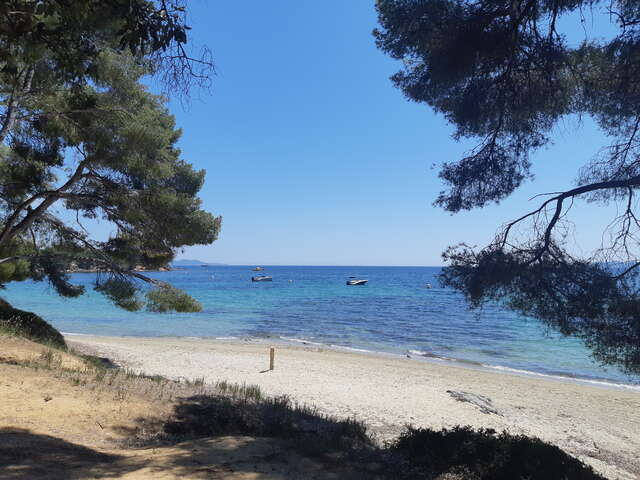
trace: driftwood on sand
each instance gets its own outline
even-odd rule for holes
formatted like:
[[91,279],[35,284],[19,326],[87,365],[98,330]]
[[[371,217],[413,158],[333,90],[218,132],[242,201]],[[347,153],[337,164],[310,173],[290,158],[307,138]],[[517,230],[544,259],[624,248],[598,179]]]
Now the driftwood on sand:
[[482,413],[489,414],[494,414],[499,416],[503,415],[494,407],[490,398],[477,394],[468,392],[447,390],[447,392],[457,401],[470,403],[478,407]]

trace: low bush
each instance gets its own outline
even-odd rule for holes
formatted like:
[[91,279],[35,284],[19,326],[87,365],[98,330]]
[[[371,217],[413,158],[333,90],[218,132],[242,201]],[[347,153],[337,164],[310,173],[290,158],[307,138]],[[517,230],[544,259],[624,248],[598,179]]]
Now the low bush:
[[511,435],[505,432],[497,433],[493,430],[459,426],[451,429],[433,430],[408,427],[401,436],[388,446],[394,467],[399,479],[419,479],[456,478],[471,480],[602,480],[604,479],[582,462],[566,453],[556,446],[546,443],[539,439],[520,435]]
[[[205,384],[204,379],[182,382],[120,369],[105,358],[80,355],[93,370],[73,373],[73,384],[116,390],[123,401],[131,394],[175,402],[170,417],[138,419],[138,425],[128,430],[131,445],[138,446],[180,441],[189,438],[234,435],[280,438],[291,441],[295,449],[302,454],[317,456],[337,452],[350,461],[363,478],[410,480],[605,480],[588,466],[555,446],[536,438],[462,426],[439,430],[407,427],[398,438],[384,446],[377,445],[364,424],[354,419],[340,419],[324,415],[315,408],[294,403],[286,396],[274,397],[264,396],[257,386],[232,384],[224,381],[211,385]],[[16,309],[0,298],[0,331],[16,335],[66,351],[65,339],[57,330],[37,315]],[[53,352],[44,352],[39,361],[49,366],[57,363]],[[370,466],[379,466],[372,472]]]
[[[133,426],[119,427],[119,431],[127,436],[122,445],[133,447],[145,447],[177,443],[188,439],[234,435],[277,438],[289,441],[297,453],[317,457],[329,468],[341,465],[357,475],[344,478],[392,480],[605,480],[588,466],[555,446],[536,438],[462,426],[439,430],[406,427],[399,437],[383,446],[368,433],[366,425],[354,419],[342,419],[325,415],[313,407],[294,403],[287,396],[271,397],[263,394],[258,386],[221,381],[214,384],[206,384],[203,379],[177,381],[118,368],[96,356],[90,364],[94,369],[82,370],[59,370],[59,375],[67,375],[73,385],[117,394],[116,400],[124,402],[131,396],[141,396],[147,399],[170,402],[160,415],[138,418]],[[39,360],[52,365],[56,363],[54,353],[45,352]]]
[[322,414],[312,407],[292,403],[288,397],[264,397],[253,389],[243,389],[244,396],[224,394],[195,396],[184,400],[176,405],[173,416],[164,426],[165,433],[175,437],[203,437],[223,435],[248,435],[262,437],[275,437],[293,440],[298,450],[306,454],[316,455],[334,451],[342,451],[355,450],[374,445],[362,423],[352,419],[339,420]]
[[33,313],[14,308],[4,300],[0,299],[0,332],[23,337],[36,342],[60,349],[66,350],[67,347],[64,338],[61,333],[39,316]]

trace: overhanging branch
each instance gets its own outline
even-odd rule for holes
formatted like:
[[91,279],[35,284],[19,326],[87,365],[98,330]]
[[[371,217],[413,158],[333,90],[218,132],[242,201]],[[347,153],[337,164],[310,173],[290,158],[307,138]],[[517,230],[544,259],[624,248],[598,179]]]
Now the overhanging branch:
[[539,214],[544,211],[547,207],[555,202],[555,207],[554,212],[544,231],[542,245],[537,250],[534,256],[528,263],[533,263],[540,260],[546,251],[548,252],[554,228],[561,217],[563,209],[563,203],[565,200],[599,190],[607,190],[624,188],[629,189],[640,186],[640,174],[626,179],[613,180],[588,184],[580,186],[558,194],[546,200],[536,209],[507,224],[502,234],[499,242],[500,248],[504,248],[508,241],[508,238],[513,227],[526,219]]

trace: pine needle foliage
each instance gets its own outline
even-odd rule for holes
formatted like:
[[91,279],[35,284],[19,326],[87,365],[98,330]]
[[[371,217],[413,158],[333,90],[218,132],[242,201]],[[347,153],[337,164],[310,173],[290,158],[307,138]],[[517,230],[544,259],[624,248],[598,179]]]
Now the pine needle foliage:
[[[129,0],[102,0],[40,1],[14,0],[0,4],[0,284],[28,279],[48,281],[61,296],[74,297],[84,294],[84,288],[72,284],[68,271],[80,266],[99,272],[95,288],[121,307],[132,311],[146,306],[146,296],[138,292],[144,283],[167,293],[153,296],[151,304],[156,311],[192,310],[199,305],[164,284],[141,273],[138,267],[155,268],[166,265],[181,247],[212,243],[218,235],[222,219],[202,210],[198,193],[203,188],[205,172],[193,169],[176,146],[181,134],[166,106],[167,98],[149,92],[142,80],[158,74],[174,88],[187,88],[192,81],[204,80],[205,68],[212,66],[207,59],[188,56],[184,6],[177,2]],[[98,222],[111,234],[106,238],[91,234]]]
[[[443,255],[447,265],[441,281],[463,292],[472,306],[479,307],[489,301],[498,301],[522,313],[537,318],[566,335],[578,336],[592,349],[595,359],[630,373],[640,374],[640,227],[637,198],[640,180],[640,9],[636,1],[530,0],[377,0],[380,27],[373,32],[379,49],[404,64],[391,80],[412,101],[429,105],[455,127],[455,139],[476,138],[477,146],[461,159],[443,161],[439,175],[447,187],[435,198],[435,205],[453,213],[501,202],[531,177],[532,152],[550,144],[554,127],[568,118],[592,117],[607,140],[593,158],[583,158],[574,187],[543,195],[537,207],[501,227],[492,243],[480,249],[463,244],[449,248]],[[615,202],[619,209],[604,232],[602,246],[590,253],[575,245],[571,237],[570,209],[578,201],[589,202],[592,209]],[[586,38],[577,44],[568,33],[582,31],[585,18],[614,32],[607,38]]]

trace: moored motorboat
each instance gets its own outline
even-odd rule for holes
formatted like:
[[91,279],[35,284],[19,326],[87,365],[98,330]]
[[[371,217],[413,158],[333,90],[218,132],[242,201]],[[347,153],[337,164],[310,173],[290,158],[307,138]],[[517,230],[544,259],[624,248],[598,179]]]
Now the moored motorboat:
[[351,277],[347,280],[346,285],[350,286],[355,285],[366,285],[368,281],[367,279],[358,279],[355,277]]
[[272,277],[271,276],[263,275],[261,276],[255,276],[251,277],[252,282],[259,282],[266,281],[270,282],[272,281]]

